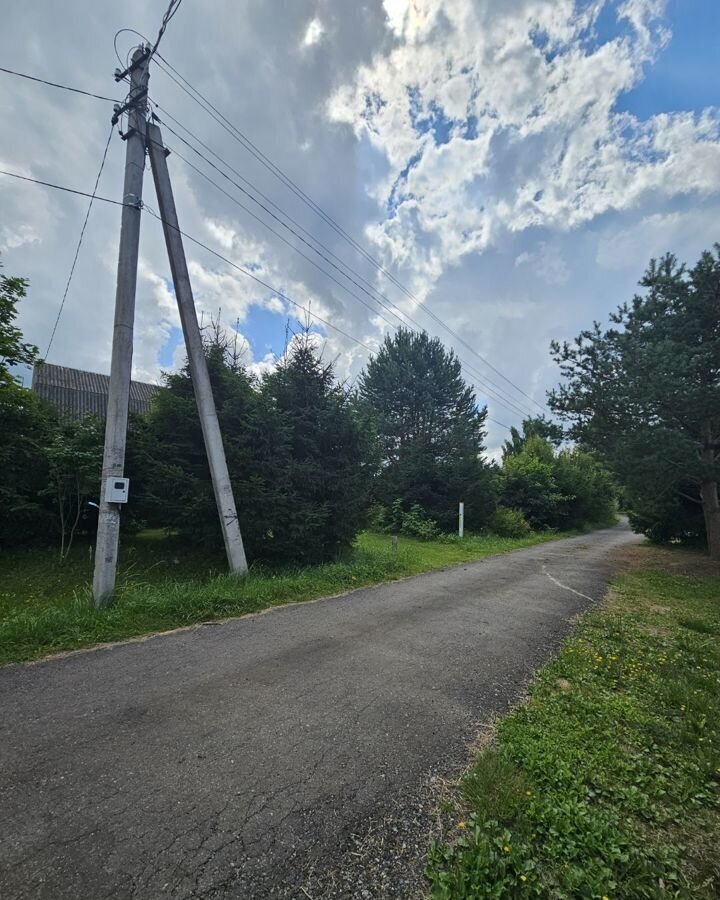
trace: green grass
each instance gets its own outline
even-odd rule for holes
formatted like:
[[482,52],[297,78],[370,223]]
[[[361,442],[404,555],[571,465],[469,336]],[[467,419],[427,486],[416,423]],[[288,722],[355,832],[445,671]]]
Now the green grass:
[[[481,753],[460,784],[454,811],[459,820],[446,841],[432,845],[427,870],[435,899],[541,897],[554,898],[707,898],[720,896],[720,749],[718,745],[720,712],[720,578],[677,575],[662,571],[637,571],[618,578],[605,605],[585,617],[558,657],[542,670],[525,705],[499,721],[494,741]],[[671,565],[677,558],[677,552],[665,555]]]
[[75,548],[70,558],[61,566],[54,550],[0,551],[0,663],[33,659],[51,653],[170,629],[208,620],[245,614],[288,602],[298,602],[448,566],[547,541],[557,535],[537,534],[518,539],[471,535],[462,540],[449,538],[424,542],[401,536],[398,550],[392,550],[389,536],[363,532],[352,551],[341,561],[298,569],[252,569],[249,577],[241,581],[222,574],[223,560],[194,549],[180,546],[158,532],[147,532],[123,542],[116,603],[108,610],[93,610],[90,602],[91,560],[87,546]]

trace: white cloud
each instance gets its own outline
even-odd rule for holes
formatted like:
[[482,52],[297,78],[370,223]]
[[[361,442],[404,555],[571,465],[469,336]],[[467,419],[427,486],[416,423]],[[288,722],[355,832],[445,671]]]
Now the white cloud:
[[[614,109],[619,97],[635,85],[667,40],[669,32],[658,23],[664,0],[627,0],[617,11],[620,24],[627,23],[620,35],[601,44],[591,40],[595,21],[606,0],[579,7],[570,0],[513,0],[499,8],[497,4],[452,0],[441,7],[429,0],[385,0],[387,20],[399,43],[358,69],[353,80],[335,92],[327,106],[330,120],[349,125],[388,160],[387,174],[370,187],[373,197],[391,213],[367,231],[388,260],[419,274],[419,290],[426,295],[443,272],[466,256],[498,244],[504,235],[537,226],[562,231],[578,227],[609,211],[635,209],[649,194],[670,198],[689,193],[708,195],[720,190],[720,115],[713,108],[700,113],[665,113],[643,121]],[[568,274],[561,260],[551,261],[545,250],[542,275],[551,283],[565,283]]]
[[720,218],[720,207],[716,203],[688,210],[659,213],[642,216],[631,224],[618,228],[616,224],[603,230],[597,245],[596,263],[605,270],[631,272],[638,278],[651,258],[657,258],[670,251],[691,265],[701,249],[709,249],[718,234],[718,222]]
[[9,250],[14,250],[28,244],[39,244],[41,241],[41,237],[32,225],[23,224],[14,229],[7,226],[0,227],[0,252],[5,252]]
[[515,267],[526,265],[531,266],[533,271],[549,285],[564,285],[570,280],[570,269],[556,245],[549,245],[545,242],[540,242],[536,251],[525,251],[515,258]]
[[325,27],[319,18],[315,17],[308,24],[303,37],[302,44],[303,47],[309,47],[318,44],[322,39],[325,33]]

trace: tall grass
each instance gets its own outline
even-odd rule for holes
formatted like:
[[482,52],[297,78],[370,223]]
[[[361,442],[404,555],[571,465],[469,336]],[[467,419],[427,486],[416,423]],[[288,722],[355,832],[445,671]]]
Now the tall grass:
[[222,573],[223,559],[181,546],[155,534],[143,534],[123,545],[116,600],[111,609],[95,610],[90,603],[91,559],[87,547],[77,547],[62,566],[54,552],[46,550],[8,551],[0,552],[0,663],[33,659],[47,654],[257,611],[280,604],[305,601],[480,558],[550,540],[554,535],[533,535],[519,539],[473,535],[461,540],[447,538],[424,542],[402,537],[395,551],[388,536],[364,532],[344,559],[320,565],[293,569],[252,568],[249,576],[242,581]]

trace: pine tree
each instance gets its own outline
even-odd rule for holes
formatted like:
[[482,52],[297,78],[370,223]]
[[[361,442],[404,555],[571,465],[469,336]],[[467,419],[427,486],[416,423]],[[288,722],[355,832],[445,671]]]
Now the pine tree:
[[[157,393],[145,424],[138,422],[130,433],[126,471],[133,480],[134,506],[149,524],[168,527],[186,539],[217,549],[218,557],[222,555],[222,538],[190,373],[187,365],[179,372],[166,376],[165,389]],[[224,340],[216,340],[206,346],[206,356],[244,543],[250,560],[272,556],[272,538],[277,509],[286,490],[286,471],[289,464],[287,431],[272,408],[268,408],[260,394],[257,382],[237,361],[233,361]]]
[[553,344],[553,353],[566,380],[551,397],[551,406],[572,424],[571,435],[605,456],[624,488],[633,520],[648,536],[685,536],[689,524],[685,503],[695,504],[704,517],[706,540],[712,557],[720,560],[720,504],[717,497],[720,474],[720,245],[716,245],[714,253],[706,252],[689,272],[671,254],[651,262],[640,284],[647,290],[611,316],[612,327],[604,332],[596,322],[592,330],[582,332],[573,344]]

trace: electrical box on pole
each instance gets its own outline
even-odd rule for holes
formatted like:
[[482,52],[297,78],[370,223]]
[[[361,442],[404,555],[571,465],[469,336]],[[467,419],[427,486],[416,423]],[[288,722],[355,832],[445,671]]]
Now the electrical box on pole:
[[105,487],[105,500],[109,503],[119,503],[123,504],[128,502],[129,486],[129,479],[123,478],[112,477],[107,480]]

